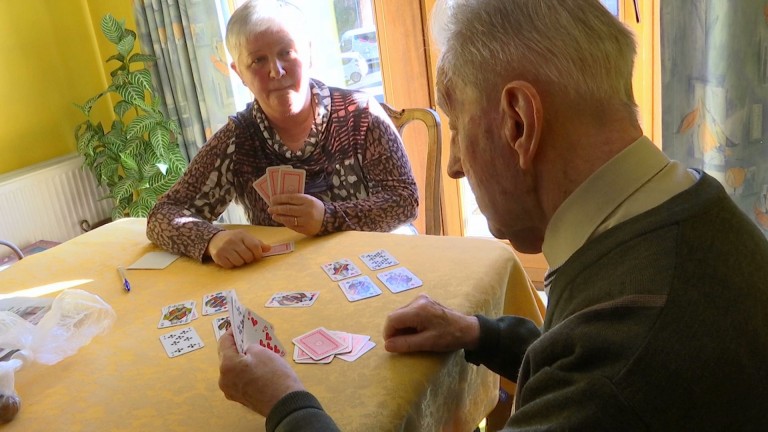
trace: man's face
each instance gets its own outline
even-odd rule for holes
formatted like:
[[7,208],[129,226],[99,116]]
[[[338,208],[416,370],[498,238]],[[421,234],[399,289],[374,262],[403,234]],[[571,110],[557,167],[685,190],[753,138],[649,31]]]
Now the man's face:
[[532,170],[521,170],[517,151],[504,133],[502,126],[503,114],[499,103],[501,95],[489,97],[485,103],[477,92],[461,84],[455,84],[450,88],[439,88],[439,92],[447,97],[442,105],[449,118],[449,125],[452,132],[448,173],[452,178],[466,177],[476,198],[479,209],[486,216],[491,233],[498,238],[508,239],[518,251],[529,253],[540,253],[543,237],[542,220],[534,187]]
[[268,117],[283,117],[298,113],[305,106],[309,92],[308,78],[306,72],[308,46],[295,40],[289,31],[284,27],[276,25],[254,34],[244,43],[239,54],[232,67],[253,94]]

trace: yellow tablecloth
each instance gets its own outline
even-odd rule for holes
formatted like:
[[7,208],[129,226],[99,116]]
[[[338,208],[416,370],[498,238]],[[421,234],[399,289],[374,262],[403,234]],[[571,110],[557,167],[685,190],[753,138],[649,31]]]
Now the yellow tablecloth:
[[[62,289],[73,286],[99,295],[114,308],[118,319],[108,334],[97,337],[77,353],[52,366],[29,364],[16,373],[16,389],[22,399],[22,409],[14,421],[3,427],[3,431],[161,431],[263,431],[263,418],[224,398],[217,385],[218,359],[211,320],[220,315],[202,316],[191,323],[205,344],[205,348],[174,358],[167,358],[158,337],[180,327],[157,329],[162,306],[191,299],[198,302],[198,314],[203,295],[221,289],[235,289],[241,302],[273,323],[284,346],[292,354],[292,338],[317,327],[370,335],[377,346],[352,364],[338,359],[327,365],[290,364],[344,431],[433,430],[469,431],[495,406],[499,378],[484,368],[465,363],[462,353],[395,355],[383,350],[382,329],[386,314],[424,292],[446,305],[464,312],[498,316],[505,309],[541,322],[541,311],[536,294],[513,253],[496,240],[349,232],[308,239],[285,228],[247,227],[268,243],[296,240],[295,252],[269,258],[253,265],[230,271],[182,257],[164,270],[128,270],[133,291],[125,294],[115,267],[129,264],[157,248],[145,238],[145,219],[126,219],[106,225],[45,252],[28,257],[0,273],[0,294],[54,296]],[[376,282],[375,273],[364,266],[358,255],[383,248],[424,281],[423,287],[393,295],[381,284],[381,296],[349,303],[336,283],[330,280],[320,268],[323,263],[348,257]],[[291,290],[320,291],[320,296],[311,308],[264,308],[264,304],[274,292]]]

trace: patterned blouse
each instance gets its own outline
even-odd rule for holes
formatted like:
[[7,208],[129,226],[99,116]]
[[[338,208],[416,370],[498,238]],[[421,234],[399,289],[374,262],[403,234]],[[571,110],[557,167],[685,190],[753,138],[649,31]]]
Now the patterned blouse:
[[252,183],[263,175],[269,166],[288,165],[306,170],[305,192],[325,202],[325,215],[319,235],[348,230],[387,232],[416,218],[418,202],[417,189],[400,136],[381,106],[370,96],[362,92],[329,87],[316,80],[311,80],[310,85],[316,110],[314,124],[303,148],[293,153],[284,145],[255,100],[242,111],[231,117],[228,123],[213,135],[192,161],[182,178],[160,198],[148,217],[147,238],[164,249],[202,261],[210,239],[224,228],[212,224],[233,200],[242,206],[250,222],[255,225],[280,226],[267,212],[268,205],[252,187]]

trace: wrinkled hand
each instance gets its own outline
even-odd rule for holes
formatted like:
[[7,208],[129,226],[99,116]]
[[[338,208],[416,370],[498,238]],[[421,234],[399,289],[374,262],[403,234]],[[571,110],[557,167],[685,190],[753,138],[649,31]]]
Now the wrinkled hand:
[[247,231],[240,229],[222,231],[214,235],[209,242],[206,252],[212,258],[215,263],[224,268],[228,269],[245,265],[261,259],[263,252],[267,252],[271,249],[270,245],[263,243]]
[[446,352],[461,349],[475,349],[479,341],[479,324],[476,317],[465,315],[447,308],[438,303],[427,296],[422,294],[405,306],[390,313],[386,319],[384,331],[385,349],[390,352],[401,353],[423,351]]
[[314,236],[321,230],[325,212],[325,207],[322,201],[310,195],[302,194],[283,194],[274,196],[273,195],[268,212],[274,220],[293,230],[308,236]]
[[284,396],[291,392],[305,389],[287,362],[275,353],[256,344],[249,345],[245,350],[245,354],[241,355],[237,350],[232,329],[230,329],[219,338],[218,350],[220,365],[219,387],[227,399],[238,402],[252,410],[266,417],[278,401]]

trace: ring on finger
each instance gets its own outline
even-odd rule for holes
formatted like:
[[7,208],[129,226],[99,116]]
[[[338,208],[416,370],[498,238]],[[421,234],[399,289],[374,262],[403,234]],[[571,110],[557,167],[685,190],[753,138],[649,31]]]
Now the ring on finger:
[[294,226],[298,226],[298,218],[296,217],[294,217]]

